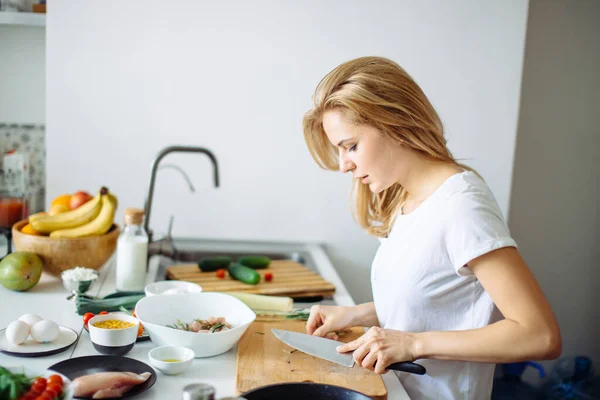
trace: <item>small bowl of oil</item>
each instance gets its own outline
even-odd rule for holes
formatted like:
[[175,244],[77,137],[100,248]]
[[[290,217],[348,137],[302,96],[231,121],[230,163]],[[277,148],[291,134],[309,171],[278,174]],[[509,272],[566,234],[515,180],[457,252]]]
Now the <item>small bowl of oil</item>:
[[149,351],[148,355],[150,364],[166,375],[176,375],[182,373],[189,368],[193,361],[195,356],[194,351],[186,347],[168,345],[156,347]]

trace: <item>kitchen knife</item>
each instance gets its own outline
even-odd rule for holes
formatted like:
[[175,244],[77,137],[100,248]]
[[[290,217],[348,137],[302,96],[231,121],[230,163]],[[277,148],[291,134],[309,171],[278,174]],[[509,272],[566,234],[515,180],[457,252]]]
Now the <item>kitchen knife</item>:
[[[272,329],[273,334],[280,340],[286,344],[296,349],[319,358],[348,367],[352,367],[355,363],[351,353],[341,353],[337,352],[336,347],[344,343],[341,342],[297,332],[276,329]],[[426,369],[421,365],[411,362],[397,362],[388,366],[387,369],[407,372],[415,374],[422,375],[426,373]]]

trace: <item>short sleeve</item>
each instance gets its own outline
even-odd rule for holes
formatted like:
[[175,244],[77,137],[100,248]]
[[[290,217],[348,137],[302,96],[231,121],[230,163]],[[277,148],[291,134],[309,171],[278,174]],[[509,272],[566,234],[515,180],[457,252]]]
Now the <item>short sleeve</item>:
[[446,238],[447,252],[457,274],[461,276],[469,276],[474,274],[466,265],[474,259],[496,249],[507,247],[517,247],[516,243],[511,236],[498,205],[491,192],[486,188],[473,188],[455,193],[449,200],[450,209],[448,215]]

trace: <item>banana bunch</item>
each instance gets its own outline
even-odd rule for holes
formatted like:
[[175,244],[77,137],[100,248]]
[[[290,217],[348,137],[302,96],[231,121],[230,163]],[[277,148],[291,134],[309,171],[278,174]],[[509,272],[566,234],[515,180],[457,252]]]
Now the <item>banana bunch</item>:
[[116,210],[118,205],[118,199],[107,191],[109,190],[103,187],[95,197],[76,209],[52,216],[46,215],[40,215],[30,216],[30,222],[33,229],[38,232],[48,234],[54,238],[73,238],[103,235],[112,227]]

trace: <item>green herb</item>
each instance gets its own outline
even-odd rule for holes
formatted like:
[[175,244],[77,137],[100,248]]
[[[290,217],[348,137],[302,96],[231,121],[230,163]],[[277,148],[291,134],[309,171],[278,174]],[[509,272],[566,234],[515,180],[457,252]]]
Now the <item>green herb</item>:
[[122,307],[126,309],[134,309],[138,301],[146,295],[142,294],[134,294],[132,295],[127,295],[119,297],[109,297],[101,299],[95,298],[90,298],[86,296],[76,296],[75,302],[78,314],[83,316],[86,312],[90,312],[97,314],[102,311],[119,311]]
[[28,378],[24,373],[12,373],[8,370],[6,368],[0,367],[0,399],[16,400],[23,394],[29,390],[34,379],[35,378]]
[[220,323],[216,324],[210,329],[211,333],[212,333],[216,332],[214,331],[226,325],[222,324],[224,323]]

